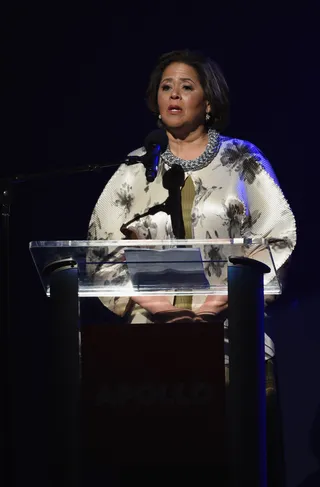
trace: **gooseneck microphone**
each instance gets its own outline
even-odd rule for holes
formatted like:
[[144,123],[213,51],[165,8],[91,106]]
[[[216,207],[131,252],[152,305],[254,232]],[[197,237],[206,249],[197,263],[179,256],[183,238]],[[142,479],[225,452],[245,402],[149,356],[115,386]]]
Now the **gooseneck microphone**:
[[[181,195],[181,189],[184,185],[184,172],[180,165],[174,164],[170,169],[163,174],[162,183],[164,188],[168,190],[168,197],[166,201],[160,205],[149,208],[147,212],[141,215],[137,215],[131,220],[121,226],[121,230],[126,236],[126,227],[135,221],[147,215],[154,214],[160,211],[164,211],[171,216],[172,228],[175,238],[180,239],[185,239],[185,230],[182,212]],[[143,156],[128,156],[125,162],[128,165],[142,163],[145,167],[147,182],[153,182],[157,176],[160,158],[162,153],[167,149],[168,143],[168,138],[166,132],[162,129],[158,129],[153,131],[146,137],[144,145],[146,152]]]
[[146,158],[146,178],[148,182],[153,182],[157,175],[160,158],[161,153],[167,149],[168,143],[168,138],[166,133],[163,129],[159,129],[152,132],[147,136],[144,144],[147,151]]
[[139,156],[128,156],[124,162],[128,165],[139,163],[141,163],[145,166],[146,174],[146,178],[148,182],[153,182],[157,176],[159,164],[161,153],[167,149],[168,143],[168,138],[165,131],[162,129],[158,129],[151,132],[145,139],[144,146],[146,150],[146,154]]

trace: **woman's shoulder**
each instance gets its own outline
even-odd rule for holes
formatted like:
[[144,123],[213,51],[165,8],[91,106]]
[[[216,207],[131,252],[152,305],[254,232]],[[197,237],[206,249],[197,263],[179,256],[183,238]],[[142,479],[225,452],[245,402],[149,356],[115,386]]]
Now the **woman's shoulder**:
[[144,147],[140,147],[128,153],[126,157],[136,157],[139,159],[130,163],[123,162],[114,173],[109,180],[105,188],[107,188],[114,184],[114,183],[119,184],[119,180],[123,179],[126,181],[128,177],[137,176],[139,172],[143,169],[143,165],[140,161],[139,158],[146,154],[146,150]]
[[146,152],[146,151],[145,147],[141,146],[143,147],[140,147],[134,150],[127,154],[127,157],[134,156],[141,156],[145,154]]
[[267,172],[269,176],[273,179],[276,184],[279,184],[273,168],[269,160],[260,148],[250,141],[233,137],[221,136],[221,145],[220,156],[222,165],[237,171],[246,170],[252,171],[257,174],[261,171]]
[[254,144],[250,141],[234,137],[226,136],[220,136],[221,146],[223,150],[240,153],[238,155],[252,155],[256,154],[264,157],[261,150]]

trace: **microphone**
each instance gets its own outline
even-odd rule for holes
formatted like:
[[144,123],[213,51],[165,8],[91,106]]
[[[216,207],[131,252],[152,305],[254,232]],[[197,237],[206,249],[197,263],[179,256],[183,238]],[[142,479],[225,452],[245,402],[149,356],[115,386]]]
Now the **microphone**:
[[146,147],[146,153],[142,156],[128,156],[125,162],[128,165],[139,163],[143,163],[145,167],[146,171],[146,178],[148,182],[153,182],[157,175],[158,169],[161,153],[165,151],[167,147],[168,143],[168,138],[165,131],[162,129],[158,129],[151,132],[146,138],[144,144],[145,149]]
[[159,129],[153,131],[146,137],[144,145],[147,151],[146,158],[146,165],[145,163],[146,171],[146,178],[148,182],[153,182],[157,175],[158,171],[158,167],[161,153],[165,151],[167,147],[168,143],[168,138],[166,133],[163,129]]

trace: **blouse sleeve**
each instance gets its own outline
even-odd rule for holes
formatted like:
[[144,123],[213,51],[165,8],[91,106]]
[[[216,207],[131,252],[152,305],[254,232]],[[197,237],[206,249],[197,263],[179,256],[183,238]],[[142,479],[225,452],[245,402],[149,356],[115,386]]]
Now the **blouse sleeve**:
[[[135,205],[135,199],[140,190],[135,185],[136,176],[141,169],[142,164],[138,164],[134,166],[128,166],[123,163],[110,179],[101,194],[95,206],[90,220],[88,234],[88,240],[120,240],[125,238],[120,229],[122,224],[132,218]],[[106,286],[113,282],[118,285],[131,287],[130,280],[125,266],[121,264],[123,253],[122,249],[117,250],[111,246],[102,252],[101,247],[96,251],[92,250],[87,257],[87,274],[93,285]],[[102,296],[99,298],[106,307],[119,316],[123,316],[126,312],[130,303],[130,297],[108,297]],[[144,149],[142,148],[130,153],[130,155],[143,155]],[[103,263],[109,254],[108,260],[108,264]]]
[[[288,259],[296,246],[296,223],[295,218],[288,202],[281,189],[278,181],[270,163],[256,146],[246,141],[247,147],[247,156],[243,158],[240,168],[240,180],[243,190],[243,195],[246,207],[245,230],[246,235],[254,237],[261,237],[267,239],[270,247],[276,271],[278,271]],[[264,262],[270,266],[270,258],[267,250],[259,250],[251,255],[254,259]],[[272,268],[270,273],[265,275],[265,284],[271,281],[275,277],[275,273]]]

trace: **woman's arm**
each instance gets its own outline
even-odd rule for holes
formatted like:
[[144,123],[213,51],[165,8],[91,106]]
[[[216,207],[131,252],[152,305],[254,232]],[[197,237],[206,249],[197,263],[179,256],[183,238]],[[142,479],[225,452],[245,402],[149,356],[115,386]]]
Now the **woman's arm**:
[[163,312],[172,311],[177,309],[171,302],[169,297],[165,296],[142,296],[134,296],[131,298],[134,303],[139,305],[147,311],[152,314],[158,313],[159,312]]

